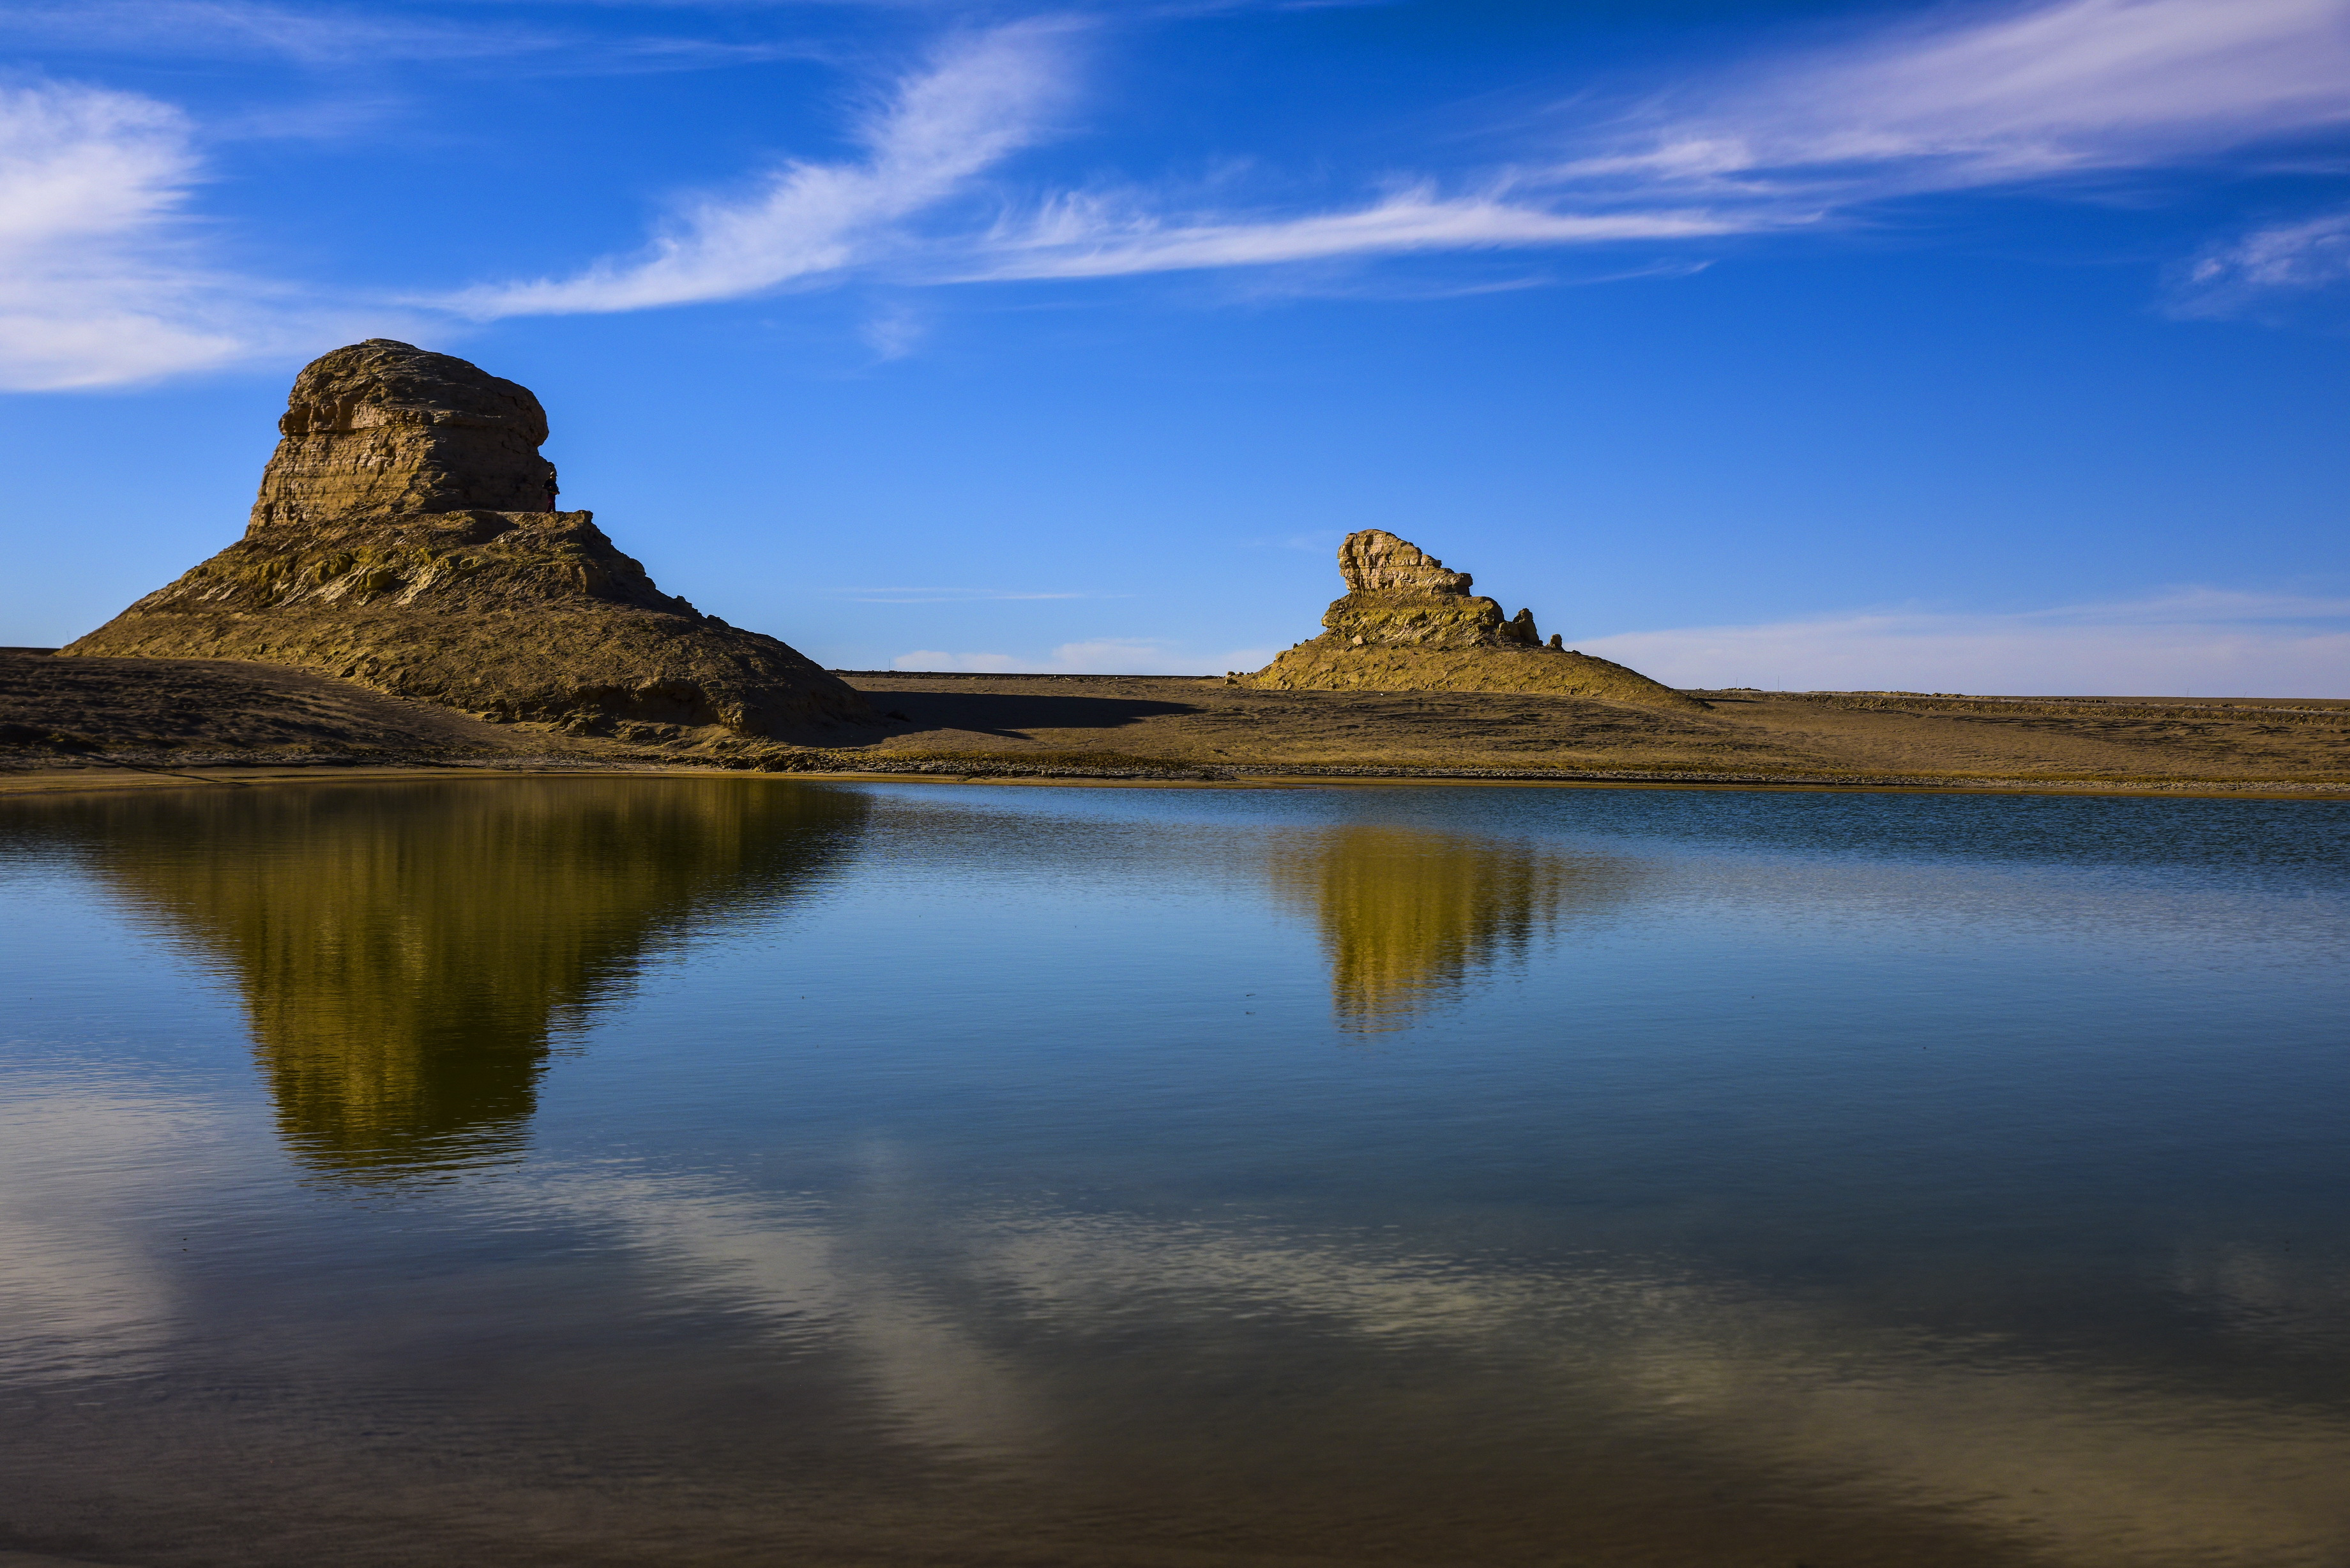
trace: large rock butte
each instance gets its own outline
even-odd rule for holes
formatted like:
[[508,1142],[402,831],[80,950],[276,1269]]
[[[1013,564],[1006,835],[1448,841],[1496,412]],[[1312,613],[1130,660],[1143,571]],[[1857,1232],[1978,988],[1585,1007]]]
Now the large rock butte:
[[249,659],[293,666],[504,721],[537,721],[639,740],[681,739],[692,729],[774,737],[816,726],[878,722],[861,696],[777,639],[733,628],[663,592],[580,511],[556,512],[555,467],[537,452],[548,429],[539,400],[526,389],[456,358],[373,338],[322,356],[299,373],[244,537],[62,650],[62,654]]
[[1498,601],[1471,593],[1474,581],[1389,532],[1374,529],[1352,533],[1340,546],[1337,561],[1348,592],[1327,607],[1323,635],[1295,646],[1258,672],[1239,678],[1247,685],[1274,689],[1552,692],[1656,708],[1703,709],[1703,703],[1619,664],[1564,648],[1556,635],[1544,644],[1530,609],[1506,619]]

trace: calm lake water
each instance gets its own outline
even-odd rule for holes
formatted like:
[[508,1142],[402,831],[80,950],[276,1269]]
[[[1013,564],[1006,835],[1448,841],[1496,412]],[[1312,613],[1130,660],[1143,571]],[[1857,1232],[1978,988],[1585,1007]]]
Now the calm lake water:
[[2350,1541],[2350,806],[2331,804],[1459,788],[1187,791],[851,785],[652,777],[294,785],[0,802],[0,1546],[129,1564],[983,1564],[2165,1565],[2340,1568]]

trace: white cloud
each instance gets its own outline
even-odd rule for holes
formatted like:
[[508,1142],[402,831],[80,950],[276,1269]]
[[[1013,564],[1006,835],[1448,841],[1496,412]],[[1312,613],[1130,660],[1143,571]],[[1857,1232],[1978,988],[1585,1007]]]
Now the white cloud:
[[0,4],[0,36],[112,53],[209,57],[274,56],[310,65],[332,65],[391,58],[452,59],[499,55],[553,46],[547,36],[411,18],[391,21],[347,9],[301,10],[244,0],[75,0],[71,5]]
[[[1704,82],[1654,107],[1617,150],[1563,164],[1561,178],[1635,178],[1642,183],[1750,196],[1841,189],[1858,194],[1994,185],[2087,170],[2134,168],[2207,156],[2246,142],[2350,122],[2350,5],[2334,0],[2059,0],[1952,23],[1950,13],[1844,47],[1761,67],[1736,79]],[[1674,112],[1681,98],[1704,101],[1703,110]]]
[[570,32],[473,16],[463,20],[374,13],[354,6],[294,7],[251,0],[74,0],[69,4],[12,4],[0,0],[0,38],[117,56],[213,59],[271,58],[347,75],[350,68],[414,61],[448,65],[495,60],[501,73],[623,74],[725,66],[814,55],[809,45],[788,40],[721,41],[678,36]]
[[1768,690],[1903,690],[2002,694],[2059,694],[2350,697],[2350,602],[2192,589],[2148,600],[1997,615],[1875,610],[1782,623],[1677,628],[1586,639],[1575,646],[1681,687],[1756,686]]
[[1101,202],[1066,198],[1025,231],[1000,233],[993,244],[1000,254],[972,275],[983,278],[1092,277],[1160,271],[1280,264],[1354,255],[1600,244],[1633,240],[1681,240],[1735,232],[1754,224],[1698,211],[1585,214],[1553,213],[1490,197],[1442,198],[1425,186],[1358,210],[1264,222],[1198,222],[1166,224],[1152,215],[1130,211],[1113,216]]
[[901,81],[889,104],[861,130],[868,155],[856,163],[790,162],[765,178],[747,200],[706,202],[690,209],[640,256],[601,261],[570,278],[477,287],[439,302],[476,319],[524,315],[621,311],[746,296],[799,280],[835,275],[899,247],[902,223],[968,190],[973,179],[1038,138],[1043,112],[1063,91],[1065,27],[1029,22],[967,38],[945,49],[927,70]]
[[73,83],[0,88],[0,390],[44,390],[117,385],[213,368],[268,353],[311,352],[376,331],[400,330],[407,318],[395,312],[318,309],[286,286],[212,265],[182,214],[189,194],[203,177],[191,124],[180,109],[140,95]]
[[2350,281],[2350,209],[2295,223],[2263,227],[2207,252],[2187,269],[2173,306],[2181,315],[2213,316],[2238,314],[2287,296],[2306,296]]
[[2257,140],[2350,122],[2350,0],[2064,0],[1897,28],[1842,48],[1752,65],[1689,83],[1563,157],[1527,162],[1493,178],[1481,194],[1444,197],[1427,185],[1349,211],[1251,221],[1191,218],[1171,223],[1066,199],[1050,207],[1023,234],[996,236],[1003,256],[979,275],[1076,277],[1422,251],[1553,247],[1677,241],[1787,228],[1884,196],[1983,187],[2201,159]]
[[239,338],[211,322],[216,285],[188,264],[176,228],[177,214],[197,173],[188,122],[174,108],[137,95],[65,84],[0,90],[0,387],[34,389],[104,384],[218,364],[240,351]]
[[1253,670],[1270,661],[1277,649],[1241,649],[1215,655],[1187,655],[1154,639],[1102,639],[1062,643],[1046,655],[919,649],[899,655],[891,662],[892,670],[930,672],[1131,674],[1139,675],[1222,675],[1230,670]]
[[[1012,155],[1040,141],[1071,83],[1070,21],[1035,20],[959,37],[896,84],[858,128],[861,156],[783,164],[742,195],[691,204],[639,254],[604,258],[566,276],[481,284],[428,303],[468,318],[644,309],[879,275],[912,285],[1244,268],[1290,280],[1359,259],[1448,253],[1638,247],[1686,254],[1693,243],[1814,223],[1887,196],[2195,163],[2259,141],[2350,124],[2350,0],[2057,0],[1947,11],[1835,48],[1766,56],[1705,75],[1506,166],[1448,179],[1399,177],[1360,202],[1320,211],[1272,202],[1203,207],[1156,192],[1037,193],[1012,221],[993,182]],[[146,97],[84,86],[0,89],[0,387],[26,389],[118,384],[413,327],[382,307],[321,310],[290,286],[225,274],[200,252],[184,208],[202,174],[192,125],[179,110]],[[419,30],[237,0],[159,0],[158,6],[5,5],[0,26],[155,36],[158,26],[311,61],[555,47],[536,34]],[[2201,259],[2182,309],[2222,312],[2248,297],[2315,289],[2350,271],[2350,220],[2337,215],[2263,230]],[[913,349],[920,320],[901,311],[868,323],[868,342],[885,359]]]
[[930,324],[917,314],[903,308],[892,308],[870,317],[860,330],[860,336],[878,359],[884,361],[899,359],[909,356],[927,335]]
[[474,316],[627,309],[734,296],[887,264],[902,282],[1102,277],[1186,270],[1270,267],[1409,254],[1668,244],[1804,225],[1875,199],[2201,161],[2255,141],[2350,123],[2350,0],[2058,0],[1940,12],[1835,48],[1781,53],[1697,76],[1606,124],[1586,123],[1569,141],[1462,182],[1406,177],[1365,202],[1325,211],[1177,209],[1163,192],[1047,193],[1021,219],[922,240],[908,227],[1037,136],[1039,107],[1060,88],[1053,30],[1032,24],[972,39],[900,87],[895,103],[865,129],[868,158],[857,165],[792,163],[748,199],[694,207],[643,256],[601,263],[569,279],[469,290],[452,303]]

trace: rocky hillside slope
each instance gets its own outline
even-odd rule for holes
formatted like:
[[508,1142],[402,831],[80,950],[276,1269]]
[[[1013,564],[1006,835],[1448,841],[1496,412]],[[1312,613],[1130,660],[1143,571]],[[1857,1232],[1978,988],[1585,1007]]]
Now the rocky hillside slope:
[[1373,529],[1349,535],[1337,555],[1347,593],[1327,607],[1322,635],[1286,650],[1262,670],[1235,678],[1251,686],[1274,690],[1320,691],[1545,692],[1662,709],[1702,711],[1703,703],[1615,662],[1564,649],[1555,634],[1544,645],[1529,609],[1507,620],[1495,599],[1471,594],[1471,575],[1451,570],[1392,533]]
[[537,452],[548,431],[539,401],[525,389],[454,358],[374,338],[323,356],[298,376],[244,537],[61,651],[68,656],[245,659],[291,666],[502,722],[530,720],[643,742],[694,739],[696,732],[785,738],[879,722],[858,693],[775,638],[734,628],[664,592],[581,511],[555,511],[556,471]]

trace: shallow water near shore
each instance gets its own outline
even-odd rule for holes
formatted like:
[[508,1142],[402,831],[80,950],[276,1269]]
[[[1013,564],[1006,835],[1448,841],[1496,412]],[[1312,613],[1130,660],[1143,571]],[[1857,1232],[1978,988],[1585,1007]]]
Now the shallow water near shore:
[[1085,791],[644,777],[309,784],[0,800],[0,1546],[124,1564],[1338,1563],[2330,1565],[2350,1556],[2350,805],[2325,803],[1531,790]]

